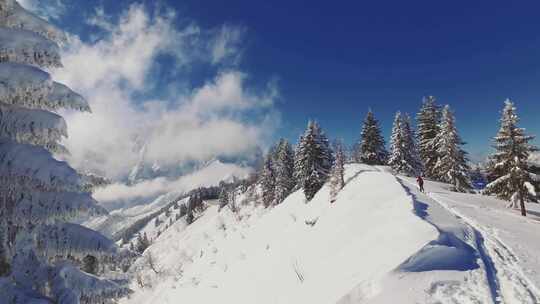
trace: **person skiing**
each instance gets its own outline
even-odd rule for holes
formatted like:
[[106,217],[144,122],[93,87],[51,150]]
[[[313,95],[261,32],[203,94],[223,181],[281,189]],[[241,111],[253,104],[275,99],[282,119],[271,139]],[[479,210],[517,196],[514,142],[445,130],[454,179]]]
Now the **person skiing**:
[[423,192],[424,192],[424,181],[422,177],[420,176],[417,177],[417,181],[420,191]]

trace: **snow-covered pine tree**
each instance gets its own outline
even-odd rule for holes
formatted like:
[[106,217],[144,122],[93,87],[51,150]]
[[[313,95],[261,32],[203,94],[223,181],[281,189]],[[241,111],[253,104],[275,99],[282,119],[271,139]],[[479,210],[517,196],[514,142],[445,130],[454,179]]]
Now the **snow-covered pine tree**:
[[275,203],[278,204],[282,202],[291,192],[295,185],[294,176],[294,153],[290,144],[285,139],[281,139],[277,147],[275,161],[274,165],[275,179]]
[[358,149],[355,154],[355,161],[365,163],[371,165],[384,165],[387,161],[388,153],[386,150],[384,137],[382,136],[380,127],[378,122],[374,116],[373,112],[369,110],[364,120],[361,135],[360,143],[357,145]]
[[388,161],[388,164],[394,171],[399,172],[401,171],[402,165],[404,158],[404,150],[403,148],[404,144],[402,128],[402,121],[401,112],[398,111],[395,115],[393,123],[390,140],[390,153]]
[[410,168],[409,170],[410,174],[421,175],[423,168],[423,164],[419,156],[419,153],[416,141],[415,131],[413,130],[410,117],[408,113],[402,114],[402,127],[404,143],[406,154],[406,159],[408,164]]
[[316,193],[324,184],[328,178],[333,162],[333,155],[327,138],[316,122],[310,121],[305,132],[301,137],[295,153],[295,174],[298,185],[302,187],[307,201],[311,200]]
[[265,159],[260,176],[260,182],[262,193],[262,197],[263,205],[266,207],[272,206],[275,201],[275,174],[274,170],[273,157],[272,153],[268,153]]
[[488,174],[493,180],[485,187],[484,194],[493,195],[512,202],[511,207],[517,208],[518,201],[522,216],[526,216],[525,200],[529,199],[529,195],[534,195],[531,177],[529,166],[527,161],[530,153],[538,149],[529,143],[535,138],[525,134],[525,130],[517,126],[519,119],[513,102],[507,99],[500,119],[501,125],[497,135],[494,139],[496,152],[490,156],[490,165],[488,168]]
[[345,155],[343,150],[343,146],[341,142],[337,142],[334,147],[335,153],[335,159],[334,164],[331,171],[330,178],[330,202],[333,203],[336,199],[338,192],[343,188],[345,184],[344,177],[344,171]]
[[97,232],[69,222],[81,214],[92,215],[106,213],[86,191],[81,176],[66,163],[53,158],[51,153],[64,154],[66,150],[59,142],[67,133],[65,120],[55,112],[60,109],[90,110],[86,100],[64,85],[53,81],[50,75],[41,69],[61,67],[58,43],[66,40],[63,32],[24,9],[15,0],[0,0],[0,260],[0,298],[7,303],[100,303],[127,293],[128,289],[111,280],[107,280],[81,271],[84,259],[89,255],[99,259],[95,262],[114,259],[119,252],[115,243]]
[[391,149],[388,164],[397,173],[409,175],[417,175],[421,170],[421,163],[418,157],[418,154],[414,137],[414,133],[410,125],[410,119],[408,115],[397,112],[394,120],[391,138]]
[[138,253],[141,254],[150,246],[150,242],[147,236],[146,232],[142,235],[139,233],[137,236],[136,244],[135,248]]
[[185,216],[185,221],[187,225],[188,225],[192,224],[195,219],[192,208],[187,208],[187,212]]
[[439,132],[439,126],[441,118],[441,113],[440,108],[436,103],[436,99],[432,96],[428,96],[423,99],[422,107],[417,115],[417,133],[419,157],[424,166],[424,175],[431,178],[437,178],[434,169],[438,159],[437,148],[434,143],[434,139]]
[[302,180],[303,176],[302,176],[304,173],[299,166],[301,165],[298,161],[300,158],[300,152],[301,152],[299,148],[301,142],[303,142],[303,135],[300,135],[298,142],[295,148],[294,149],[294,161],[293,176],[296,183],[294,188],[293,189],[293,190],[297,190],[301,188],[302,188]]
[[219,208],[220,210],[224,207],[229,203],[229,197],[227,189],[224,187],[222,187],[218,198],[219,204]]
[[460,147],[464,144],[459,135],[455,123],[455,118],[448,104],[443,109],[441,123],[439,127],[440,131],[435,138],[434,141],[439,157],[433,171],[438,180],[452,184],[454,191],[463,192],[469,192],[472,188],[470,177],[470,168],[467,162],[466,152]]

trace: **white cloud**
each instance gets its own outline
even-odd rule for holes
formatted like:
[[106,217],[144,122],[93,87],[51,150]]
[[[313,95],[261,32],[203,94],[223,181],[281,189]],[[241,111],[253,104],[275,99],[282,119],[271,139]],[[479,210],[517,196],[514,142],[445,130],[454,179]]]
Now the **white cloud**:
[[[277,88],[272,81],[263,89],[248,88],[246,84],[247,75],[235,69],[220,71],[199,87],[186,87],[186,78],[191,69],[200,64],[217,66],[220,61],[230,67],[227,63],[238,59],[239,53],[238,44],[227,41],[239,41],[241,31],[228,26],[220,30],[204,30],[195,25],[189,25],[179,29],[175,24],[176,13],[171,10],[161,10],[151,16],[143,5],[133,5],[114,23],[100,7],[88,21],[92,25],[100,27],[107,35],[90,43],[80,41],[77,37],[71,37],[70,45],[63,55],[64,68],[53,72],[56,79],[67,84],[87,98],[92,108],[93,113],[62,113],[67,119],[70,137],[64,142],[72,154],[68,159],[75,167],[87,169],[114,178],[125,177],[138,159],[138,148],[143,141],[147,144],[147,163],[174,164],[194,160],[204,160],[218,155],[233,156],[242,156],[250,153],[270,136],[280,117],[271,105],[278,96]],[[178,78],[170,83],[159,83],[161,79],[152,75],[159,68],[174,68]],[[167,55],[174,59],[173,66],[161,67],[158,60],[160,55]],[[155,88],[166,90],[157,100],[150,93]],[[145,99],[139,96],[151,96]]]
[[103,6],[99,6],[95,8],[95,12],[94,15],[90,16],[87,21],[88,25],[89,24],[110,32],[114,31],[114,26],[115,26],[112,22],[110,16],[105,15],[105,11]]
[[226,58],[230,59],[233,63],[237,63],[240,58],[241,52],[240,43],[245,33],[245,29],[237,27],[230,26],[224,25],[220,30],[218,34],[212,42],[212,62],[217,63],[221,62]]

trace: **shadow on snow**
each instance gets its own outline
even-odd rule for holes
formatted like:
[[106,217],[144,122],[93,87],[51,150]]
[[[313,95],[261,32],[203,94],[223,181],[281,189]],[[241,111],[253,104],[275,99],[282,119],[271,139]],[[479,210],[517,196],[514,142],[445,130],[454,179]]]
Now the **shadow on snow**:
[[435,227],[439,233],[439,237],[427,244],[415,254],[410,257],[396,269],[400,271],[413,272],[420,272],[438,270],[452,270],[463,271],[476,269],[480,267],[477,262],[478,256],[476,250],[461,239],[449,228],[442,228],[434,223],[429,213],[429,205],[423,202],[419,201],[417,195],[398,178],[398,181],[413,200],[414,213],[419,217]]

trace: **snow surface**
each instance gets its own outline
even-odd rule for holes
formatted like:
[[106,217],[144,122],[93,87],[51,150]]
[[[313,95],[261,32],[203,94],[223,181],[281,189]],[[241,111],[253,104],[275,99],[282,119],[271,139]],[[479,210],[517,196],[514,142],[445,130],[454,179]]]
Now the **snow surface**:
[[[351,179],[340,193],[335,203],[330,206],[328,188],[324,187],[307,205],[301,191],[295,192],[280,205],[269,211],[255,207],[238,215],[232,214],[227,208],[218,213],[218,207],[211,206],[204,215],[187,228],[181,220],[164,233],[148,251],[162,268],[172,270],[170,274],[155,279],[159,284],[153,289],[136,294],[129,303],[173,303],[181,299],[188,299],[193,303],[208,303],[219,301],[230,303],[329,303],[336,302],[361,282],[377,282],[438,234],[434,228],[411,212],[412,202],[392,175],[379,172],[370,167],[358,165],[348,168],[346,180],[357,174],[356,178]],[[385,192],[361,191],[374,185],[385,185]],[[384,250],[385,258],[381,258],[381,248],[394,250]],[[411,229],[388,229],[391,227],[407,227]],[[237,219],[249,214],[253,214],[250,218]],[[178,273],[181,266],[183,275],[179,277]],[[316,222],[313,227],[305,222]]]
[[412,179],[393,176],[386,168],[353,164],[346,167],[346,185],[333,205],[329,203],[329,189],[325,185],[308,204],[301,191],[294,192],[280,205],[268,210],[256,205],[243,206],[238,213],[232,213],[228,207],[220,210],[213,203],[188,226],[180,219],[160,235],[130,270],[139,279],[131,285],[136,293],[120,302],[129,304],[150,303],[299,303],[539,303],[540,265],[537,255],[540,249],[537,206],[530,206],[530,217],[524,219],[513,210],[504,208],[505,203],[494,198],[473,194],[452,193],[446,184],[426,182],[427,194],[419,193]]

